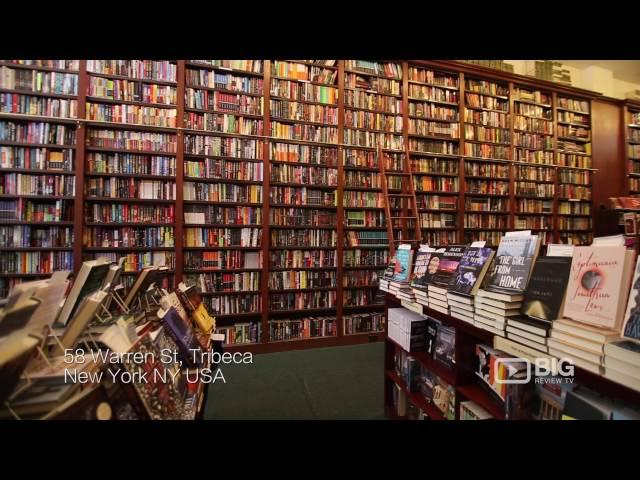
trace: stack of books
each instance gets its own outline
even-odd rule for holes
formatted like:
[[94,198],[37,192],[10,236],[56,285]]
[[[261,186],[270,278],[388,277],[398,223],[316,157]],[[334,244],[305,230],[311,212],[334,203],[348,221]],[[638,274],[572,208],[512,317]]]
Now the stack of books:
[[609,343],[604,346],[604,376],[614,381],[633,389],[640,391],[640,344],[630,340],[620,340]]
[[494,251],[489,248],[471,246],[466,248],[463,256],[460,261],[458,268],[448,290],[447,295],[450,311],[450,315],[474,325],[474,315],[475,311],[473,297],[476,295],[494,256]]
[[504,337],[506,328],[507,319],[511,317],[520,317],[520,310],[522,306],[524,298],[524,294],[512,294],[496,292],[490,290],[480,289],[476,294],[474,301],[474,324],[478,327]]
[[467,247],[465,246],[457,246],[453,245],[446,248],[444,252],[439,255],[434,255],[434,259],[439,259],[435,273],[429,278],[428,295],[429,307],[444,314],[449,314],[449,306],[447,293],[450,286],[455,280],[459,265]]

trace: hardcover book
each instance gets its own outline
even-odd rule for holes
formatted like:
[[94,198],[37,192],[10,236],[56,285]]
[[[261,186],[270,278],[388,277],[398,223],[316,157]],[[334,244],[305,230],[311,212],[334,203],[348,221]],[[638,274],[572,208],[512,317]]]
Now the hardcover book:
[[427,287],[426,281],[427,277],[427,271],[431,257],[435,250],[433,249],[426,249],[422,246],[416,254],[411,279],[411,287],[419,290],[426,291]]
[[640,262],[637,262],[626,309],[624,324],[622,331],[622,336],[628,339],[640,342]]
[[413,256],[413,251],[410,245],[406,244],[401,244],[396,252],[396,262],[392,281],[400,283],[408,283],[411,277],[411,273]]
[[522,293],[526,289],[533,264],[539,250],[539,238],[536,234],[529,236],[506,236],[501,239],[496,256],[493,268],[488,277],[487,286],[488,289],[509,293]]
[[575,321],[582,322],[602,328],[607,328],[620,331],[622,327],[622,322],[633,271],[635,252],[628,250],[623,246],[593,246],[589,247],[576,247],[571,267],[564,312],[564,316]]
[[450,367],[452,367],[455,363],[455,329],[444,326],[439,326],[437,330],[434,355],[435,359]]
[[[167,312],[161,317],[163,326],[165,331],[174,341],[178,348],[178,354],[181,361],[188,367],[198,367],[200,363],[198,360],[201,356],[201,346],[192,329],[186,325],[176,310],[171,306]],[[161,316],[160,310],[157,316]]]
[[467,295],[474,295],[480,286],[493,258],[495,252],[489,248],[467,247],[459,263],[457,270],[452,278],[449,286],[449,290],[456,294]]
[[467,247],[465,246],[449,246],[441,257],[437,271],[430,281],[435,285],[442,287],[446,289],[455,277],[458,267]]
[[564,299],[571,266],[572,258],[568,257],[550,257],[538,257],[534,265],[529,284],[526,290],[524,303],[521,310],[523,314],[529,317],[549,322],[561,318]]

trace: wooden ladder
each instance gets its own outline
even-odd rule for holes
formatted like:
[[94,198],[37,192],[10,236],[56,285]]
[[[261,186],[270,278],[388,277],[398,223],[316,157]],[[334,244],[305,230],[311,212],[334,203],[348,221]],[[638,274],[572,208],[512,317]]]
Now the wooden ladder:
[[[384,206],[388,239],[390,252],[390,256],[394,255],[397,244],[406,243],[410,243],[413,247],[417,249],[422,241],[414,184],[409,161],[409,155],[408,148],[405,152],[402,171],[387,171],[386,165],[387,155],[383,150],[381,146],[378,146],[378,161],[382,179],[382,186],[384,198]],[[397,177],[401,177],[402,181],[401,193],[389,193],[388,180],[390,176]],[[392,216],[391,201],[397,198],[401,199],[401,210],[402,212],[400,216]],[[401,232],[399,240],[394,238],[394,233],[395,221],[399,221]],[[408,223],[413,219],[413,235],[409,235]],[[408,238],[404,238],[406,234]]]

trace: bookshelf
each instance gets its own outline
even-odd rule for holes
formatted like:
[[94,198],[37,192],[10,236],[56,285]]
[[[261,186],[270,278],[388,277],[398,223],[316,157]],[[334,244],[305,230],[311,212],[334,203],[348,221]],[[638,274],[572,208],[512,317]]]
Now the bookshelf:
[[74,239],[78,232],[74,227],[74,208],[79,208],[74,198],[77,190],[76,165],[78,158],[76,147],[78,143],[78,104],[80,60],[1,60],[0,65],[0,243],[3,247],[0,256],[0,297],[5,297],[14,285],[24,280],[44,276],[56,270],[72,270],[76,261],[74,257]]
[[[495,245],[505,229],[553,224],[553,239],[586,240],[585,225],[592,223],[591,200],[584,198],[595,173],[589,155],[556,151],[561,120],[577,129],[591,124],[590,115],[559,105],[559,97],[589,101],[599,94],[447,61],[391,61],[329,60],[0,61],[0,69],[34,73],[76,76],[76,90],[54,81],[54,91],[36,82],[39,92],[2,83],[0,124],[28,125],[43,124],[62,132],[43,143],[1,131],[2,175],[41,175],[74,178],[75,196],[58,190],[45,197],[2,193],[0,227],[25,227],[44,232],[73,232],[73,241],[39,250],[2,251],[3,259],[23,256],[62,266],[65,257],[69,269],[94,256],[127,257],[126,282],[131,282],[143,264],[168,263],[175,283],[189,277],[222,291],[204,293],[210,306],[215,302],[219,327],[233,336],[233,347],[265,351],[368,341],[368,324],[378,338],[376,314],[385,310],[376,289],[377,278],[389,262],[380,162],[390,171],[404,173],[406,164],[412,170],[424,241],[439,246],[482,238]],[[335,317],[335,336],[270,342],[269,320],[299,320],[306,317]],[[32,148],[40,152],[56,152],[73,162],[69,171],[27,168],[13,159]],[[303,281],[310,285],[331,285],[317,292],[275,288],[279,281]],[[5,269],[0,276],[3,292],[28,274]],[[229,310],[221,304],[238,300],[240,288],[254,302]],[[270,312],[271,299],[295,299],[286,309]],[[405,237],[412,226],[395,219],[394,238]],[[532,197],[531,190],[554,188],[551,201]],[[28,106],[6,101],[13,94],[31,96]],[[400,198],[393,198],[393,215],[404,212]],[[562,178],[576,183],[561,196]],[[389,181],[389,190],[402,183],[399,175]],[[551,153],[534,141],[553,142]],[[518,195],[520,182],[533,188]],[[484,153],[499,147],[501,153],[491,156]],[[313,295],[332,301],[313,303]],[[301,298],[304,308],[296,308],[295,298]],[[156,246],[145,249],[146,237]],[[147,184],[154,194],[138,187]]]
[[640,104],[636,103],[627,102],[623,113],[624,117],[625,145],[627,165],[628,190],[628,194],[632,196],[636,196],[640,195]]
[[460,75],[416,66],[408,66],[408,100],[407,114],[410,162],[416,193],[422,237],[429,245],[442,246],[458,242],[461,221],[459,213],[460,177],[460,87]]
[[558,197],[557,195],[558,209],[557,223],[558,229],[558,239],[563,243],[578,245],[590,244],[593,238],[592,217],[586,217],[592,213],[592,159],[591,104],[590,100],[555,94],[555,107],[557,119],[556,143],[557,153]]
[[125,256],[123,282],[128,287],[132,284],[138,271],[149,265],[166,265],[175,273],[175,243],[177,148],[177,62],[144,60],[86,60],[86,89],[83,93],[86,119],[84,173],[84,224],[82,236],[83,259],[106,257],[114,261]]
[[[342,164],[344,178],[342,196],[344,240],[342,283],[344,316],[343,334],[347,335],[369,331],[379,331],[380,324],[361,324],[367,328],[362,329],[357,325],[361,320],[355,310],[367,308],[373,311],[383,306],[382,298],[377,291],[377,286],[385,268],[384,261],[389,259],[389,242],[408,233],[400,221],[386,218],[384,207],[383,179],[380,162],[384,162],[385,169],[390,175],[386,178],[388,190],[398,194],[401,188],[401,177],[392,173],[405,172],[405,157],[406,106],[402,97],[406,82],[406,72],[400,63],[360,60],[344,60],[344,106]],[[398,216],[402,205],[399,197],[391,198],[391,216]],[[387,222],[393,222],[393,239],[388,239]]]
[[264,62],[257,60],[189,60],[185,65],[183,174],[184,222],[183,228],[184,244],[184,279],[200,286],[210,312],[219,319],[217,326],[219,333],[227,333],[230,344],[259,343],[261,334],[263,258],[264,181],[265,177],[263,159],[264,111]]
[[[460,403],[467,400],[473,401],[492,415],[495,420],[506,420],[505,403],[475,374],[476,364],[475,346],[479,344],[493,346],[493,333],[427,307],[422,307],[422,312],[430,317],[439,321],[444,325],[455,329],[455,364],[450,368],[424,352],[411,352],[406,355],[415,359],[420,366],[444,380],[455,392],[455,419],[460,420]],[[388,418],[405,419],[397,416],[393,401],[393,389],[397,387],[404,391],[408,402],[421,409],[433,420],[447,420],[446,416],[433,403],[427,402],[420,392],[411,392],[404,380],[395,373],[394,355],[403,348],[386,335],[385,342],[385,413]],[[576,383],[614,398],[633,403],[640,401],[640,393],[608,379],[603,376],[595,374],[576,366],[574,377]],[[399,299],[390,294],[385,294],[386,309],[403,307]]]

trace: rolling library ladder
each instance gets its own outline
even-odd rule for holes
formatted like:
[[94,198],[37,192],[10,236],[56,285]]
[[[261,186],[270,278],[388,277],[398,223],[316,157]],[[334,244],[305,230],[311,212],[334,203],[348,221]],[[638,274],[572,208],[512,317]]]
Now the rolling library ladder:
[[[402,171],[392,170],[387,170],[388,155],[384,151],[380,145],[378,149],[379,167],[381,173],[385,215],[387,219],[386,224],[389,243],[390,256],[394,255],[397,245],[401,243],[410,243],[417,249],[422,240],[414,185],[409,158],[409,152],[407,148],[402,166]],[[400,188],[396,188],[397,182],[392,183],[393,188],[389,188],[389,177],[396,177],[400,179]],[[400,216],[393,216],[391,212],[400,212]],[[394,229],[399,231],[398,239],[394,234]],[[413,236],[409,235],[409,231],[413,231]]]

